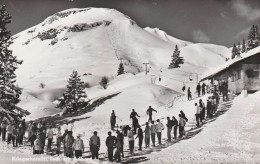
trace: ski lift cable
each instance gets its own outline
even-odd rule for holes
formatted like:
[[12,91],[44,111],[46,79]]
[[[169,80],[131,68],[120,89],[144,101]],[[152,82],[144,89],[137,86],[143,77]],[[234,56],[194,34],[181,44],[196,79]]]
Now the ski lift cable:
[[177,81],[183,83],[194,83],[192,82],[187,82],[176,79],[162,75],[161,76]]
[[[181,72],[189,74],[196,74],[200,75],[207,76],[206,74],[197,73],[193,72],[184,71],[173,69],[171,69],[171,70],[179,72]],[[167,69],[169,69],[165,67],[161,67],[160,71],[162,71],[162,68]]]

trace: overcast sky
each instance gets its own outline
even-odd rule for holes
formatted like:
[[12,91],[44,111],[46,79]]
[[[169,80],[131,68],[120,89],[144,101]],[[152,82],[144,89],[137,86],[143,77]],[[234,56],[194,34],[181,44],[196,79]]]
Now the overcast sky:
[[102,7],[107,8],[113,8],[131,17],[140,26],[144,28],[148,26],[153,28],[157,27],[172,36],[185,40],[195,42],[206,42],[228,46],[232,46],[233,43],[247,37],[249,27],[254,24],[260,24],[260,0],[0,0],[1,1],[6,4],[9,12],[12,16],[12,23],[9,27],[13,34],[15,34],[41,22],[47,17],[57,12],[70,8]]

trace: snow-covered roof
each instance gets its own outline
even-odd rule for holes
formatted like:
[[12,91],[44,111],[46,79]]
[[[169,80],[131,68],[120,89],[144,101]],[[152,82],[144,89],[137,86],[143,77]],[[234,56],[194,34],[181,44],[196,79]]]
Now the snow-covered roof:
[[242,53],[241,52],[240,57],[237,57],[231,60],[229,60],[225,63],[208,71],[207,76],[201,79],[200,81],[202,81],[210,78],[224,70],[239,62],[240,61],[241,61],[254,55],[258,54],[260,51],[260,46],[258,47],[257,47],[248,51],[249,52]]

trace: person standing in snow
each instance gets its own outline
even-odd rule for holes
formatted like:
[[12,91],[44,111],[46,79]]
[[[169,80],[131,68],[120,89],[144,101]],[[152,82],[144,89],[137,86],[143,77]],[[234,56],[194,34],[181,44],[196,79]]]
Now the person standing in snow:
[[136,138],[136,139],[139,138],[139,143],[138,141],[139,145],[139,149],[137,150],[142,150],[143,136],[143,131],[140,125],[138,125],[138,132]]
[[97,133],[95,130],[92,137],[91,137],[89,142],[90,150],[92,154],[92,159],[98,159],[100,146],[100,139],[98,135],[97,137]]
[[189,86],[187,92],[188,100],[191,100],[192,99],[192,95],[190,89],[190,88]]
[[149,124],[150,123],[146,122],[146,126],[144,131],[145,135],[145,146],[146,148],[150,147],[150,129]]
[[18,147],[18,129],[17,125],[13,124],[14,128],[13,126],[13,133],[12,137],[13,147]]
[[112,136],[110,130],[108,133],[108,137],[106,139],[106,143],[108,155],[109,161],[113,162],[113,153],[115,144],[117,140],[115,136]]
[[184,118],[183,118],[181,114],[179,114],[179,138],[182,138],[184,135],[184,128],[186,123]]
[[174,139],[178,138],[177,137],[178,121],[173,115],[172,120],[173,127],[174,131],[173,129],[174,136]]
[[20,143],[23,144],[23,140],[26,130],[26,126],[25,119],[23,119],[21,123],[22,129],[22,134],[20,139]]
[[52,128],[52,127],[51,125],[47,131],[47,136],[48,140],[47,149],[49,151],[51,151],[51,147],[53,139],[53,135],[54,135]]
[[84,151],[84,145],[83,141],[80,137],[80,134],[78,134],[76,139],[73,144],[73,147],[75,151],[75,157],[78,158],[82,157],[82,155]]
[[149,114],[149,118],[148,121],[152,121],[152,113],[155,112],[157,113],[157,111],[150,106],[149,107],[146,112],[147,114],[148,116]]
[[12,123],[8,123],[6,130],[7,132],[7,142],[8,144],[11,143],[13,132],[13,127]]
[[65,129],[64,133],[62,137],[62,141],[64,146],[63,145],[64,149],[64,156],[66,156],[66,152],[65,151],[66,149],[65,138],[68,133],[68,129]]
[[36,140],[34,142],[33,150],[33,154],[42,154],[42,147],[43,147],[40,134],[38,132]]
[[58,155],[59,157],[61,150],[61,144],[63,136],[61,132],[61,128],[59,127],[58,126],[58,131],[56,137],[57,143],[56,141],[57,148],[56,152]]
[[202,85],[202,95],[205,95],[205,92],[206,86],[204,82]]
[[157,121],[158,122],[156,126],[156,131],[159,145],[160,143],[161,145],[161,134],[165,127],[164,126],[160,121],[158,118]]
[[199,106],[201,109],[200,118],[200,122],[202,122],[205,118],[205,105],[203,101],[202,100],[201,98],[199,101]]
[[212,101],[211,99],[212,105],[212,114],[215,114],[216,110],[216,99],[213,95],[212,97]]
[[33,121],[30,121],[29,125],[28,126],[28,142],[30,142],[30,140],[32,133]]
[[38,129],[37,128],[37,124],[35,123],[34,122],[31,128],[30,127],[31,131],[31,135],[29,139],[30,143],[31,143],[31,147],[33,147],[34,141],[35,141],[37,137],[37,133],[36,135]]
[[129,128],[128,133],[127,137],[128,135],[129,146],[130,153],[131,155],[134,151],[134,132],[133,131],[134,129]]
[[150,122],[152,123],[151,128],[150,126],[151,138],[152,142],[154,147],[155,147],[155,142],[156,128],[156,124],[155,126],[154,121]]
[[116,122],[116,116],[114,111],[113,109],[110,117],[111,129],[112,130],[114,130]]
[[[120,131],[115,132],[117,133],[117,135],[115,147],[116,149],[114,157],[115,162],[121,162],[121,153],[123,148],[121,147],[123,146],[122,142],[122,138],[121,137],[123,137],[123,134],[119,132]],[[120,135],[122,134],[122,136]]]
[[19,145],[21,145],[23,144],[23,136],[24,134],[22,125],[20,122],[18,129],[18,139],[19,143],[18,141]]
[[6,137],[6,127],[7,125],[5,120],[1,123],[2,137],[2,141],[5,141]]
[[201,110],[200,106],[197,105],[199,104],[195,103],[195,108],[196,112],[195,115],[197,124],[195,125],[200,126],[200,120]]
[[201,87],[200,83],[198,83],[196,88],[197,94],[198,92],[198,97],[200,97]]
[[[121,148],[120,146],[120,152],[118,152],[122,154],[122,158],[124,158],[124,154],[123,150],[124,146],[124,136],[122,132],[117,131],[116,134],[117,132],[117,141],[121,142],[120,143]],[[117,144],[117,148],[118,150],[118,146]]]
[[65,151],[64,149],[65,153],[65,156],[71,158],[73,157],[73,149],[74,137],[72,135],[72,131],[68,131],[66,136],[65,139],[65,145],[64,143]]
[[167,125],[166,123],[167,129],[167,133],[168,141],[171,141],[171,133],[173,125],[173,121],[169,118],[171,117],[167,117]]

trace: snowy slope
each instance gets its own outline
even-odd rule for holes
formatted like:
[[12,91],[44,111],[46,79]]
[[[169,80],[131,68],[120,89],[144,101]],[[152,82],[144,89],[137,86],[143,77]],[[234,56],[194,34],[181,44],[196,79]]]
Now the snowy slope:
[[181,40],[173,37],[169,35],[164,31],[163,31],[158,28],[153,28],[147,27],[143,29],[145,30],[157,37],[167,42],[169,42],[175,45],[178,45],[180,47],[186,46],[192,44],[191,42]]
[[[155,76],[157,80],[157,84],[178,91],[182,88],[183,82],[173,80],[169,78],[171,76],[182,81],[186,82],[191,75],[194,79],[196,74],[185,73],[181,73],[174,70],[167,70],[175,44],[184,45],[181,48],[181,55],[184,57],[185,63],[181,68],[176,70],[197,73],[202,73],[208,69],[224,62],[224,57],[218,54],[213,45],[214,51],[192,43],[176,39],[159,30],[152,31],[147,28],[145,30],[139,26],[127,16],[113,9],[97,8],[87,8],[83,9],[69,9],[55,14],[47,18],[41,23],[22,32],[14,36],[14,42],[11,47],[15,56],[24,61],[17,71],[17,78],[18,85],[24,89],[24,95],[30,95],[27,97],[33,97],[29,100],[23,98],[21,104],[24,108],[28,108],[36,111],[35,115],[39,115],[36,109],[45,110],[46,116],[49,109],[52,114],[55,105],[51,103],[59,97],[64,90],[68,78],[73,70],[77,70],[80,75],[87,74],[92,74],[83,77],[84,81],[90,83],[91,87],[97,85],[102,75],[110,77],[112,84],[120,62],[124,62],[125,72],[130,73],[144,75],[143,71],[145,70],[143,62],[150,62],[148,77]],[[167,76],[168,80],[164,78],[161,83],[158,83],[158,76]],[[43,88],[39,87],[42,82],[46,86]],[[195,79],[190,86],[194,86]],[[97,89],[93,88],[94,92]]]

